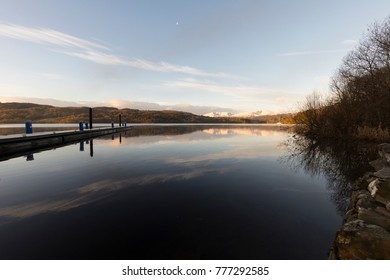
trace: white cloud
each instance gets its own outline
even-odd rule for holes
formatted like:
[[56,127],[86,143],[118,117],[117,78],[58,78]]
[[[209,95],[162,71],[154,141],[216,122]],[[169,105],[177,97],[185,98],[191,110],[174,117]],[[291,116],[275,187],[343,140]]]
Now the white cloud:
[[216,73],[208,72],[195,68],[187,66],[183,66],[171,64],[163,61],[159,62],[154,62],[142,59],[130,59],[100,52],[96,51],[86,50],[88,51],[78,52],[61,51],[61,53],[80,58],[99,64],[114,65],[123,65],[145,70],[157,72],[170,72],[181,73],[198,76],[218,77],[223,78],[234,78],[234,76],[224,73]]
[[34,28],[11,24],[0,24],[0,36],[2,36],[25,41],[41,44],[62,46],[63,47],[74,47],[82,49],[100,49],[109,50],[108,48],[100,44],[89,41],[82,39],[60,32],[51,29],[41,28]]
[[347,52],[351,50],[349,49],[338,49],[334,50],[327,50],[309,51],[303,51],[291,52],[279,53],[278,56],[299,56],[310,55],[325,54],[336,53]]
[[216,77],[223,78],[235,78],[234,76],[224,73],[219,73],[209,72],[193,67],[177,65],[162,61],[160,62],[154,62],[138,58],[132,59],[118,56],[108,52],[110,49],[103,45],[50,29],[38,28],[34,28],[11,24],[0,24],[0,36],[41,44],[54,46],[62,48],[55,51],[60,53],[90,61],[98,64],[113,65],[123,65],[144,70],[158,72],[168,72],[181,73],[198,76]]
[[164,85],[170,87],[182,88],[187,89],[193,89],[202,91],[206,91],[230,96],[234,96],[240,98],[255,97],[259,97],[264,96],[270,94],[291,94],[295,93],[295,92],[272,88],[260,87],[255,87],[247,86],[243,85],[229,86],[222,85],[208,81],[204,82],[193,79],[181,79],[183,80],[178,80],[166,82]]
[[210,82],[204,82],[193,79],[185,79],[181,80],[178,80],[167,82],[163,85],[170,87],[182,88],[189,89],[194,89],[204,91],[212,92],[227,95],[241,96],[246,95],[253,95],[258,93],[258,89],[250,87],[236,86],[225,86]]
[[[13,102],[32,103],[46,105],[58,106],[61,107],[72,106],[79,107],[83,106],[82,104],[74,102],[60,100],[49,98],[38,98],[32,97],[12,96],[0,96],[0,102]],[[0,90],[1,92],[1,87]]]

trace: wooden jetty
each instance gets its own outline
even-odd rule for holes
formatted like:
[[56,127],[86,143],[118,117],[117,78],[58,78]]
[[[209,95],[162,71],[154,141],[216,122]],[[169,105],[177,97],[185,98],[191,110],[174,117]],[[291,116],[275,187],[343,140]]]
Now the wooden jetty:
[[104,135],[118,133],[131,129],[131,127],[125,126],[120,127],[100,128],[89,129],[80,131],[68,131],[44,133],[13,135],[0,137],[0,161],[30,152],[38,151],[43,149],[54,148],[68,144]]

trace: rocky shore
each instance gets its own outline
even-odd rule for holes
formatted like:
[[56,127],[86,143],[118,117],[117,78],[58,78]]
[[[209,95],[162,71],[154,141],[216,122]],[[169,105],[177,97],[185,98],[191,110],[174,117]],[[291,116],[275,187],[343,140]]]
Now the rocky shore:
[[342,227],[337,231],[333,247],[329,255],[329,259],[390,259],[390,144],[380,144],[378,148],[380,158],[369,163],[375,170],[375,172],[369,172],[359,179],[355,184],[348,210]]

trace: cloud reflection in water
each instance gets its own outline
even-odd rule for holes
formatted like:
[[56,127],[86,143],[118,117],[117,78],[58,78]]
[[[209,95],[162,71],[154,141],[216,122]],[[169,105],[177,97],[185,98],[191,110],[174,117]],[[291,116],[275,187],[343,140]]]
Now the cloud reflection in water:
[[[279,156],[280,152],[275,149],[275,141],[284,136],[285,132],[276,128],[248,127],[214,127],[210,128],[204,127],[189,134],[167,135],[155,135],[132,137],[128,135],[122,135],[121,144],[116,138],[113,142],[107,135],[107,140],[95,139],[95,149],[101,150],[108,149],[119,149],[121,154],[124,147],[130,148],[125,151],[129,153],[141,146],[165,149],[167,145],[171,153],[153,154],[153,161],[159,164],[162,171],[156,170],[148,170],[146,162],[140,162],[145,168],[136,174],[124,171],[116,178],[106,178],[77,187],[68,186],[65,190],[61,188],[48,196],[43,193],[39,196],[32,199],[0,207],[0,217],[15,218],[24,218],[46,213],[64,211],[106,199],[124,188],[136,187],[173,181],[184,181],[203,176],[208,173],[217,173],[221,174],[231,172],[233,168],[233,164],[215,164],[219,161],[228,159],[240,160]],[[72,166],[72,161],[78,160],[70,157],[62,167],[65,175],[67,166]],[[175,148],[182,145],[186,151],[180,154],[175,153]],[[109,175],[116,163],[111,166],[107,166],[105,172]],[[60,153],[61,149],[53,151],[48,151],[45,153]],[[53,165],[51,171],[61,171]],[[196,155],[191,152],[191,148],[196,148]],[[218,145],[219,151],[215,152],[214,145]],[[272,138],[269,142],[265,142],[263,138]],[[150,156],[145,151],[145,159]],[[142,157],[137,157],[138,161],[143,161]],[[88,181],[95,179],[91,177]]]

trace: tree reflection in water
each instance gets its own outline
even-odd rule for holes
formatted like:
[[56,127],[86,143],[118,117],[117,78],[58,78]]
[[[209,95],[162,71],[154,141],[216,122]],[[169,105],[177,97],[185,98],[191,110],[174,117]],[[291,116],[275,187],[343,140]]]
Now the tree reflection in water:
[[331,194],[331,199],[335,204],[340,215],[344,216],[348,206],[354,182],[365,173],[372,170],[369,162],[377,158],[377,145],[370,143],[363,143],[348,141],[347,140],[334,142],[330,141],[318,141],[311,140],[299,135],[294,134],[285,142],[289,154],[281,159],[289,164],[292,168],[297,169],[303,168],[303,170],[312,176],[316,176],[323,175],[327,181],[327,186]]

